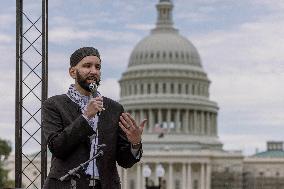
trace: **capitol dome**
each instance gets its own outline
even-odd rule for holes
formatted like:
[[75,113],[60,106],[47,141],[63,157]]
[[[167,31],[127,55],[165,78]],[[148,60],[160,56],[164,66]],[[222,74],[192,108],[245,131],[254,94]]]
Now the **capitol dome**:
[[[124,106],[125,111],[129,112],[134,116],[136,120],[140,121],[144,118],[148,118],[148,123],[144,131],[145,134],[143,139],[146,149],[152,149],[167,148],[164,150],[175,149],[222,149],[222,145],[218,139],[217,132],[217,118],[218,108],[217,103],[209,100],[209,90],[210,82],[205,71],[202,69],[201,59],[197,50],[193,44],[186,38],[179,34],[178,30],[173,27],[172,15],[173,3],[169,0],[160,0],[156,6],[158,13],[158,17],[156,27],[151,30],[150,34],[143,39],[136,45],[131,53],[127,69],[123,74],[119,82],[121,90],[120,95],[120,103]],[[161,133],[166,135],[157,140],[157,136],[161,136]]]
[[140,41],[136,46],[132,52],[130,58],[129,63],[129,67],[142,64],[156,64],[163,63],[186,64],[201,67],[201,62],[199,54],[197,50],[191,42],[184,37],[179,34],[177,30],[169,30],[164,31],[152,30],[151,34]]

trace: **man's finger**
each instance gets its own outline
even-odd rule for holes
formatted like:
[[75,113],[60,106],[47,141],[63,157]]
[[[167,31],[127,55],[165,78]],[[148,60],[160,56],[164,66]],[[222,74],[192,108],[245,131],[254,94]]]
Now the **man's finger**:
[[140,128],[143,130],[145,126],[147,121],[149,120],[145,119],[140,123]]
[[136,122],[133,117],[132,117],[130,113],[126,112],[128,113],[125,113],[129,118],[131,120],[132,124],[136,126]]
[[123,116],[120,116],[120,121],[121,121],[123,125],[128,125],[127,121],[125,120]]
[[128,130],[120,121],[119,124],[119,125],[122,130],[128,135],[130,134],[129,128]]
[[122,113],[123,118],[127,123],[127,125],[132,126],[134,125],[130,118],[129,117],[126,113]]

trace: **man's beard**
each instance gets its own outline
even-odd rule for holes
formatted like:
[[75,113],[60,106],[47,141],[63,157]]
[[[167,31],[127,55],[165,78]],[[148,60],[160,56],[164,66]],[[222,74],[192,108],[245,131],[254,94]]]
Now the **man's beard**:
[[[78,70],[76,73],[77,80],[77,84],[78,83],[80,87],[89,92],[91,92],[89,88],[90,83],[87,82],[87,79],[90,77],[88,77],[84,79],[80,74]],[[100,81],[100,79],[96,80],[98,79],[95,79],[95,82],[98,87],[100,84],[101,79]]]

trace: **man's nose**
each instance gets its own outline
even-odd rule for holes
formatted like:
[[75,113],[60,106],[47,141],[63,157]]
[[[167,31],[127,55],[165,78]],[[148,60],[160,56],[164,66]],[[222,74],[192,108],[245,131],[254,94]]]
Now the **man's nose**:
[[97,74],[99,70],[97,69],[95,68],[97,67],[92,66],[90,69],[90,73]]

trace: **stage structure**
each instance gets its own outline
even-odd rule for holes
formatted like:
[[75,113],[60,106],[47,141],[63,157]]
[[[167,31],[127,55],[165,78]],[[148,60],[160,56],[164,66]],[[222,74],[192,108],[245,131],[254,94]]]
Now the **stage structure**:
[[[47,174],[47,154],[42,135],[43,135],[41,128],[41,107],[42,103],[47,97],[48,69],[48,0],[37,1],[33,0],[26,1],[18,0],[16,2],[16,74],[15,113],[15,188],[39,188],[35,183],[41,183],[42,186]],[[31,176],[27,174],[27,170],[34,167],[37,171]],[[41,156],[41,166],[36,166],[35,159],[37,159]],[[28,185],[22,186],[23,180],[27,181]],[[23,163],[24,161],[29,163]]]

